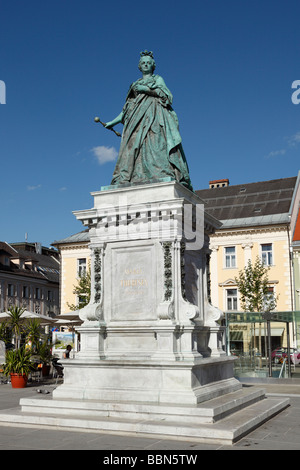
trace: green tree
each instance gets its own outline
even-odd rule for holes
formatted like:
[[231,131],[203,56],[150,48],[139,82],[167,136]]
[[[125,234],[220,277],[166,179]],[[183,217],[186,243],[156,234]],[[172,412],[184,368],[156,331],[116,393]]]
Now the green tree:
[[78,300],[78,305],[66,303],[72,312],[81,309],[87,305],[90,301],[91,291],[91,280],[90,269],[86,269],[88,270],[78,278],[78,282],[76,286],[74,286],[74,288],[73,293],[77,296]]
[[11,329],[16,342],[16,349],[20,348],[21,335],[24,330],[24,320],[22,317],[22,315],[25,310],[26,309],[16,306],[11,306],[8,310],[9,317],[8,321],[8,325],[10,329]]
[[4,341],[6,343],[10,341],[10,336],[8,326],[8,321],[3,321],[1,322],[0,323],[0,341]]
[[[268,276],[268,272],[270,268],[265,266],[258,256],[253,265],[250,259],[247,265],[243,270],[239,271],[239,276],[235,278],[240,295],[242,309],[246,312],[262,312],[274,310],[276,308],[277,300],[274,296],[273,292],[270,291]],[[259,322],[258,344],[254,333],[251,341],[252,345],[252,349],[251,353],[255,353],[257,346],[260,352],[262,351],[261,322]],[[260,353],[260,367],[262,367],[262,357]],[[254,331],[255,333],[255,322],[254,324]]]
[[253,265],[250,259],[247,265],[243,270],[239,271],[239,276],[235,278],[239,292],[242,309],[247,312],[255,312],[270,311],[275,309],[277,304],[277,299],[270,290],[268,276],[268,272],[270,268],[265,266],[258,256]]
[[40,319],[36,318],[31,318],[26,320],[25,326],[26,332],[26,339],[27,343],[31,342],[32,348],[34,351],[37,347],[42,334],[40,322],[41,323]]

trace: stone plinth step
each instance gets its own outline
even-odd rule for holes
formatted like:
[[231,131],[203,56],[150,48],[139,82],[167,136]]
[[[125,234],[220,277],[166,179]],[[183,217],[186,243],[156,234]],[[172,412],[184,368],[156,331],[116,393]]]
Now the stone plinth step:
[[137,436],[158,437],[191,440],[199,442],[231,444],[239,439],[281,411],[289,405],[289,398],[263,398],[261,390],[250,391],[245,390],[243,394],[236,392],[220,398],[211,400],[202,405],[189,406],[159,405],[135,403],[112,403],[98,402],[94,400],[78,401],[44,399],[21,399],[19,410],[4,410],[0,412],[0,424],[36,426],[44,426],[104,432]]
[[157,420],[163,420],[167,422],[182,422],[196,425],[200,423],[212,423],[217,421],[248,406],[257,401],[263,399],[265,395],[263,390],[257,389],[248,390],[243,389],[208,401],[199,405],[173,405],[146,403],[111,402],[92,400],[78,400],[54,399],[28,398],[20,400],[21,411],[27,413],[43,413],[71,415],[98,417],[124,418],[144,420],[150,419]]

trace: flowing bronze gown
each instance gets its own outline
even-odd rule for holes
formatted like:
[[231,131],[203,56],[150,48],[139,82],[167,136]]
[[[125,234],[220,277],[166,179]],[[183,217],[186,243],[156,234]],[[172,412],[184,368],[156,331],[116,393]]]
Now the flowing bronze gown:
[[116,185],[122,185],[128,183],[146,183],[154,181],[162,181],[166,179],[174,179],[193,191],[189,175],[189,170],[182,146],[177,116],[171,106],[173,98],[164,81],[159,75],[153,75],[146,83],[155,94],[155,96],[142,93],[136,94],[133,87],[137,83],[144,84],[143,78],[132,84],[129,90],[123,110],[123,131],[119,154],[111,184]]

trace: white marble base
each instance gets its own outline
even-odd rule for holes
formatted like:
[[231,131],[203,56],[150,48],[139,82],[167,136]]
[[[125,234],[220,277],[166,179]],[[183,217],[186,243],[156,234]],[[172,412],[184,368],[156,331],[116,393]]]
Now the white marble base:
[[84,323],[79,328],[81,349],[76,358],[63,361],[65,381],[53,391],[53,400],[21,400],[22,412],[0,412],[0,421],[66,427],[122,433],[192,439],[208,442],[231,443],[288,405],[288,400],[263,400],[265,394],[242,390],[242,385],[233,377],[234,358],[225,356],[222,334],[224,330],[219,323],[223,313],[209,303],[207,284],[207,257],[209,253],[209,236],[220,223],[204,213],[201,199],[176,182],[170,182],[94,192],[94,208],[75,212],[76,217],[89,227],[91,243],[91,302],[79,314]]
[[241,383],[233,378],[233,360],[230,356],[217,360],[213,358],[201,359],[200,364],[194,365],[183,362],[168,362],[116,360],[108,360],[91,362],[75,360],[64,361],[65,372],[64,383],[55,389],[53,393],[53,398],[84,399],[120,401],[150,402],[164,404],[172,403],[181,404],[195,404],[241,389]]
[[240,384],[233,377],[233,358],[226,357],[222,342],[223,329],[217,322],[222,316],[222,312],[209,304],[207,292],[207,260],[209,235],[221,224],[204,212],[201,198],[174,181],[94,192],[94,208],[75,212],[76,217],[89,227],[91,243],[91,274],[92,284],[90,304],[78,314],[85,323],[77,329],[80,334],[81,349],[75,360],[64,363],[65,369],[64,384],[55,390],[54,396],[71,399],[76,398],[126,401],[130,400],[160,403],[177,403],[194,404],[240,388]]
[[198,405],[187,405],[159,404],[143,402],[129,402],[90,400],[82,400],[48,399],[43,397],[20,399],[20,410],[13,409],[0,411],[0,423],[11,426],[15,425],[54,428],[78,431],[102,432],[137,437],[145,437],[162,438],[226,445],[230,445],[284,409],[289,405],[289,399],[283,397],[265,398],[264,391],[252,387],[223,395]]

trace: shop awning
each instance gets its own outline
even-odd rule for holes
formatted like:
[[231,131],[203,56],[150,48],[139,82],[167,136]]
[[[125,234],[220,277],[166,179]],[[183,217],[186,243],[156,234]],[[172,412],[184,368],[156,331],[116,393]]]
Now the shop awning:
[[271,326],[271,336],[282,336],[282,335],[284,332],[284,328],[272,328]]

